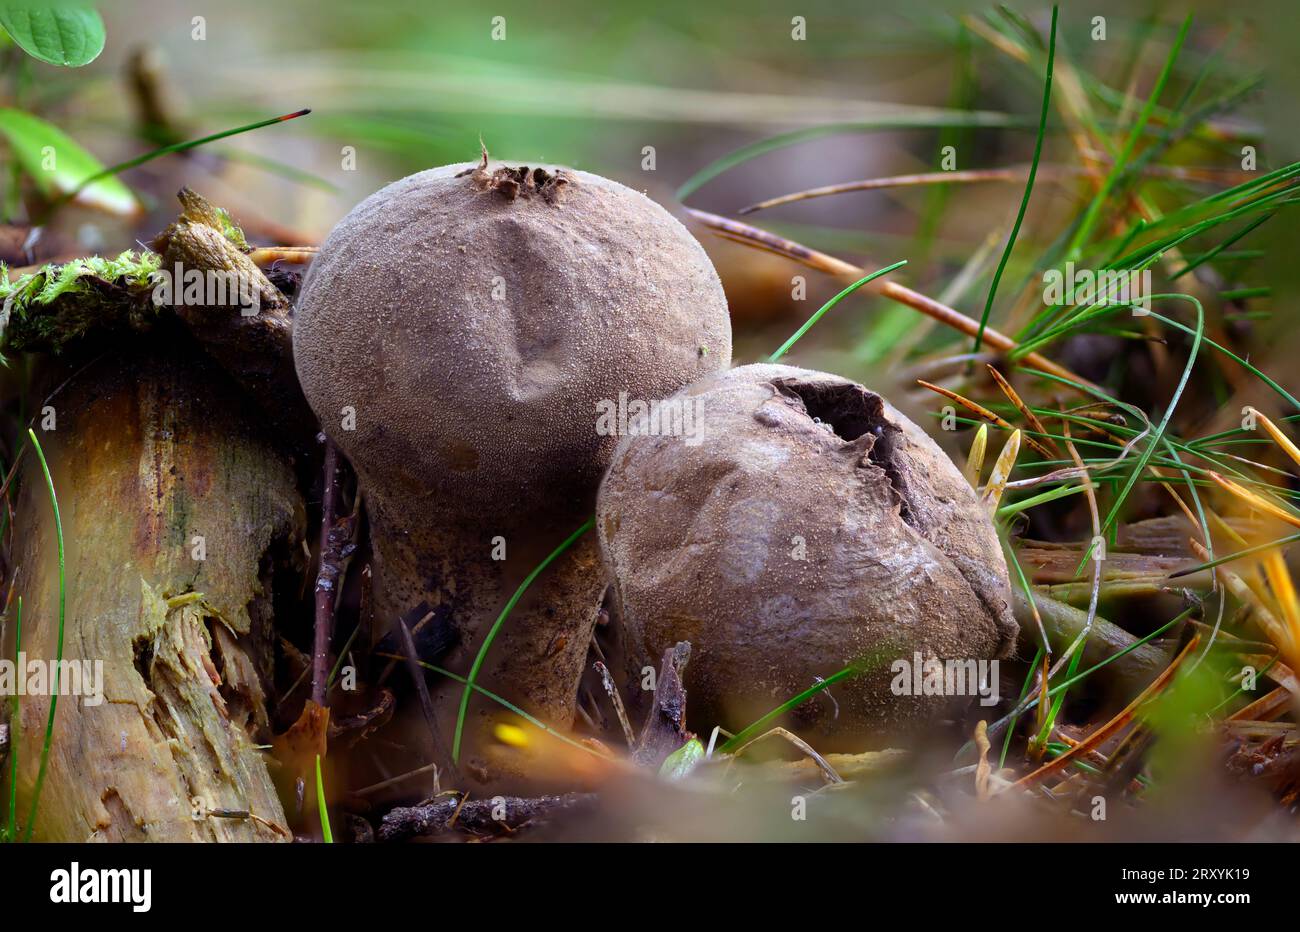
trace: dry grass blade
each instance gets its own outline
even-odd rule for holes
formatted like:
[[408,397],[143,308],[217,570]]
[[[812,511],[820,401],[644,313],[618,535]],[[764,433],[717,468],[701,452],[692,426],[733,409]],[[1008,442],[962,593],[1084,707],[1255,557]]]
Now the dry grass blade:
[[1051,439],[1046,436],[1047,432],[1041,421],[1024,402],[1008,380],[993,365],[987,365],[988,370],[993,379],[1035,432],[1044,435],[1041,447],[1031,438],[1025,438],[1037,449],[1047,448],[1052,459],[1060,458],[1059,450]]
[[972,488],[978,488],[987,447],[988,423],[981,424],[972,442],[966,465],[965,475]]
[[1282,450],[1296,463],[1300,465],[1300,450],[1271,419],[1263,413],[1252,407],[1248,407],[1245,412],[1247,416],[1253,415]]
[[1025,787],[1061,770],[1075,759],[1089,752],[1114,734],[1132,719],[1135,712],[1146,702],[1165,688],[1172,679],[1182,663],[1200,641],[1200,634],[1195,634],[1178,655],[1160,675],[1119,713],[1065,753],[1021,778],[1013,784],[1012,788]]
[[[1015,426],[983,406],[953,391],[921,379],[916,379],[918,384],[947,398],[958,403],[971,412],[984,419],[1011,432],[1018,432]],[[1051,453],[1033,438],[1025,437],[1026,442],[1045,456],[1052,457]]]
[[636,740],[620,694],[612,676],[605,663],[597,660],[594,665],[619,720],[629,749],[636,747]]
[[1017,429],[1011,434],[994,464],[983,498],[984,503],[991,511],[995,511],[1000,504],[1010,473],[1014,467],[1019,454],[1022,432]]
[[[764,200],[738,210],[742,216],[791,203],[845,193],[953,183],[1023,182],[1031,168],[1028,164],[999,168],[956,170],[895,175],[815,187]],[[1186,181],[1239,184],[1252,179],[1250,173],[1209,167],[1147,165],[1140,174]],[[1094,175],[1094,169],[1072,166],[1039,166],[1038,175],[1039,180],[1059,181],[1083,175]]]
[[1296,646],[1300,644],[1300,608],[1293,580],[1280,550],[1275,549],[1268,552],[1263,559],[1263,567],[1268,583],[1288,632],[1291,649],[1291,657],[1296,657]]
[[[718,235],[736,242],[777,254],[824,273],[856,280],[868,274],[863,268],[739,221],[687,207],[686,212]],[[972,338],[979,332],[979,322],[940,302],[886,278],[880,278],[863,286],[891,300],[909,307]],[[1024,364],[1083,386],[1097,388],[1093,383],[1038,353],[1032,351],[1023,357]],[[1017,348],[1017,342],[999,331],[985,327],[983,340],[999,351],[1006,352]]]
[[279,246],[255,248],[248,253],[248,258],[260,267],[270,266],[281,262],[291,264],[308,264],[313,261],[319,252],[319,247],[313,246]]
[[810,759],[815,762],[827,784],[839,784],[845,782],[831,765],[814,749],[805,741],[783,727],[775,727],[747,741],[735,750],[732,754],[733,758],[738,757],[744,750],[768,737],[779,737],[784,739],[800,750]]
[[[1218,571],[1228,590],[1243,606],[1247,607],[1254,622],[1269,638],[1281,653],[1290,661],[1295,662],[1296,654],[1293,630],[1277,616],[1264,593],[1248,583],[1243,576],[1226,567],[1219,567]],[[1194,552],[1203,558],[1208,558],[1208,552],[1198,543],[1192,540],[1191,545]]]
[[909,174],[862,180],[812,188],[765,200],[740,209],[738,213],[745,215],[785,204],[844,193],[950,183],[1009,182],[1021,180],[1028,174],[1028,166],[1017,166],[1012,168],[959,170]]
[[1285,509],[1269,501],[1261,496],[1212,470],[1207,472],[1211,479],[1227,491],[1248,503],[1253,507],[1296,527],[1300,527],[1300,517]]
[[974,739],[978,755],[978,760],[975,772],[975,785],[977,798],[982,801],[987,799],[991,796],[989,788],[991,769],[988,759],[988,753],[991,747],[987,732],[987,720],[980,719],[975,728]]

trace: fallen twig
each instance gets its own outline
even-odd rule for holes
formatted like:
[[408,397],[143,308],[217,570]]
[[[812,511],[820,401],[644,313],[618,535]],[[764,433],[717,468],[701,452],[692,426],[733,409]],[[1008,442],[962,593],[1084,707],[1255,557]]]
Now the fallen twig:
[[415,837],[445,834],[455,830],[482,835],[506,834],[561,812],[587,806],[597,798],[593,793],[570,793],[562,795],[533,798],[503,797],[466,801],[460,795],[443,797],[422,806],[395,808],[384,816],[378,834],[379,842],[393,842]]
[[[689,214],[719,235],[736,242],[784,256],[813,269],[856,281],[868,274],[865,269],[742,222],[688,207]],[[863,287],[874,291],[889,299],[910,307],[972,338],[979,332],[979,322],[938,301],[895,282],[886,276],[866,283]],[[1087,387],[1096,387],[1092,382],[1036,352],[1024,355],[1023,364]],[[998,350],[1005,352],[1017,348],[1017,342],[989,326],[983,329],[983,340]]]

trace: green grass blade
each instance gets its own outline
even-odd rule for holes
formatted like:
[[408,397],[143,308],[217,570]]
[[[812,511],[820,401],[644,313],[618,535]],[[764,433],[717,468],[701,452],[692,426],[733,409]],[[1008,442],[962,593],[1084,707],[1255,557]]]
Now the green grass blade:
[[[478,685],[469,683],[467,679],[442,667],[417,660],[418,665],[462,684],[466,684],[476,692],[497,703],[523,719],[530,724],[564,743],[598,757],[605,758],[606,756],[558,731],[497,694]],[[394,659],[401,659],[394,655]]]
[[465,683],[458,712],[454,735],[452,754],[453,762],[459,762],[459,751],[472,688],[490,647],[509,614],[535,579],[557,558],[576,542],[583,535],[595,527],[595,519],[593,515],[531,571],[507,602],[487,634],[478,652]]
[[333,837],[329,817],[322,777],[321,758],[317,753],[315,760],[316,791],[321,829],[324,843],[333,844]]
[[[17,833],[16,813],[17,809],[18,749],[17,731],[20,715],[20,704],[19,691],[15,690],[11,703],[10,730],[10,779],[8,813],[8,819],[5,831],[5,839],[13,839]],[[21,625],[22,607],[22,597],[18,596],[16,605],[15,624],[15,671],[19,668],[19,657],[21,650],[22,629]]]
[[72,191],[63,197],[61,202],[72,200],[84,188],[104,178],[112,176],[163,156],[189,150],[222,139],[265,127],[292,120],[310,113],[310,108],[225,130],[203,137],[158,148],[131,159],[106,168],[102,171],[86,178]]
[[782,704],[730,738],[718,749],[719,753],[728,753],[742,746],[752,738],[763,732],[770,724],[788,711],[800,705],[808,699],[837,682],[862,672],[863,668],[855,664],[846,667],[810,687]]
[[1300,542],[1300,532],[1250,547],[1168,574],[1170,579],[1178,578],[1220,566],[1259,553],[1275,548],[1284,547],[1292,543]]
[[[1016,704],[1016,708],[1023,704],[1033,683],[1034,675],[1043,656],[1043,648],[1040,644],[1036,649],[1035,655],[1028,667],[1021,691]],[[1000,770],[1006,766],[1006,760],[1012,738],[1021,713],[1014,713],[1004,737],[999,757],[998,769]]]
[[1193,17],[1188,13],[1183,23],[1152,91],[1133,126],[1122,150],[1105,179],[1101,187],[1091,201],[1072,238],[1066,251],[1068,258],[1077,259],[1083,246],[1088,240],[1111,193],[1128,166],[1134,149],[1146,126],[1172,72],[1190,28]]
[[977,111],[961,112],[927,111],[912,115],[901,114],[868,121],[830,124],[805,128],[781,134],[747,145],[712,162],[681,185],[676,193],[677,199],[683,201],[710,181],[727,171],[766,153],[816,138],[846,133],[869,133],[914,128],[955,126],[966,127],[1016,127],[1020,121],[1002,114]]
[[64,642],[66,599],[65,552],[63,530],[57,497],[47,462],[35,432],[29,428],[28,434],[41,465],[53,514],[57,538],[58,564],[58,628],[55,670],[51,689],[49,713],[37,777],[33,792],[28,822],[24,837],[24,841],[30,841],[37,816],[39,800],[47,770],[57,707]]
[[860,279],[844,289],[828,301],[805,322],[782,346],[769,356],[767,362],[775,363],[799,341],[818,321],[823,315],[848,295],[869,282],[893,271],[902,266],[907,264],[907,260],[901,260],[893,264],[878,270]]
[[1041,154],[1050,101],[1056,44],[1056,31],[1058,15],[1058,8],[1055,4],[1052,9],[1052,15],[1041,109],[1034,150],[1027,182],[1014,224],[990,285],[980,322],[974,341],[973,352],[979,352],[996,292],[1018,236],[1031,196]]

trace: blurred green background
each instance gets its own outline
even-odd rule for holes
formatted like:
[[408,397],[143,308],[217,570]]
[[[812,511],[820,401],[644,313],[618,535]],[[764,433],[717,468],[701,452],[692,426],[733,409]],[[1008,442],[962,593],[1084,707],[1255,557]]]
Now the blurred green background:
[[[597,8],[581,3],[302,2],[193,4],[142,1],[101,4],[109,40],[101,58],[73,71],[11,59],[9,100],[58,124],[108,165],[147,150],[153,141],[176,141],[309,106],[311,116],[150,163],[123,175],[153,211],[132,229],[105,227],[99,218],[61,217],[86,251],[119,249],[164,224],[175,207],[170,194],[183,182],[223,205],[260,241],[317,242],[352,205],[384,183],[424,167],[476,158],[480,139],[501,158],[566,164],[614,177],[672,206],[680,186],[730,153],[785,134],[804,134],[799,142],[761,154],[697,186],[690,205],[730,216],[754,201],[816,185],[936,170],[943,145],[953,145],[958,168],[1008,167],[1029,161],[1042,86],[1041,63],[1018,61],[995,41],[997,33],[1046,35],[1051,7],[897,2],[870,4],[619,3]],[[1165,104],[1197,82],[1196,101],[1259,79],[1208,118],[1232,138],[1194,137],[1169,154],[1171,163],[1234,167],[1243,137],[1258,145],[1260,171],[1290,162],[1299,147],[1294,102],[1295,28],[1282,5],[1102,3],[1062,10],[1057,55],[1084,78],[1102,126],[1120,136],[1133,111],[1123,98],[1146,95],[1183,15],[1192,9],[1196,21]],[[902,188],[825,198],[758,214],[757,223],[870,268],[908,258],[897,279],[938,297],[980,247],[998,252],[1019,204],[1019,183]],[[916,314],[862,293],[820,324],[796,358],[874,381],[891,378],[898,361],[949,337],[918,326]],[[736,317],[738,359],[767,352],[839,285],[809,272],[807,300],[791,301],[791,264],[704,236],[724,278]],[[1271,320],[1289,321],[1295,240],[1289,224],[1264,228],[1257,277],[1274,283]],[[1039,184],[1021,238],[1047,245],[1079,206],[1068,186]],[[983,262],[950,300],[978,318],[993,263]],[[1079,159],[1054,108],[1043,163],[1077,166]],[[1038,249],[1017,247],[1006,280],[1025,282]],[[1093,38],[1098,17],[1105,17],[1106,39]]]

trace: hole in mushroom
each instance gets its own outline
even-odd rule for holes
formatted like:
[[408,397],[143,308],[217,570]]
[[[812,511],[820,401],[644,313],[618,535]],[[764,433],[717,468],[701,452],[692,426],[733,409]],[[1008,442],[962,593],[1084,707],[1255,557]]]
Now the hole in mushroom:
[[796,378],[775,379],[772,384],[784,394],[799,400],[808,416],[846,442],[854,442],[869,434],[873,438],[867,446],[866,455],[869,462],[883,471],[899,504],[904,522],[911,523],[910,506],[906,480],[895,459],[895,438],[901,431],[886,418],[882,397],[854,383],[805,380]]

